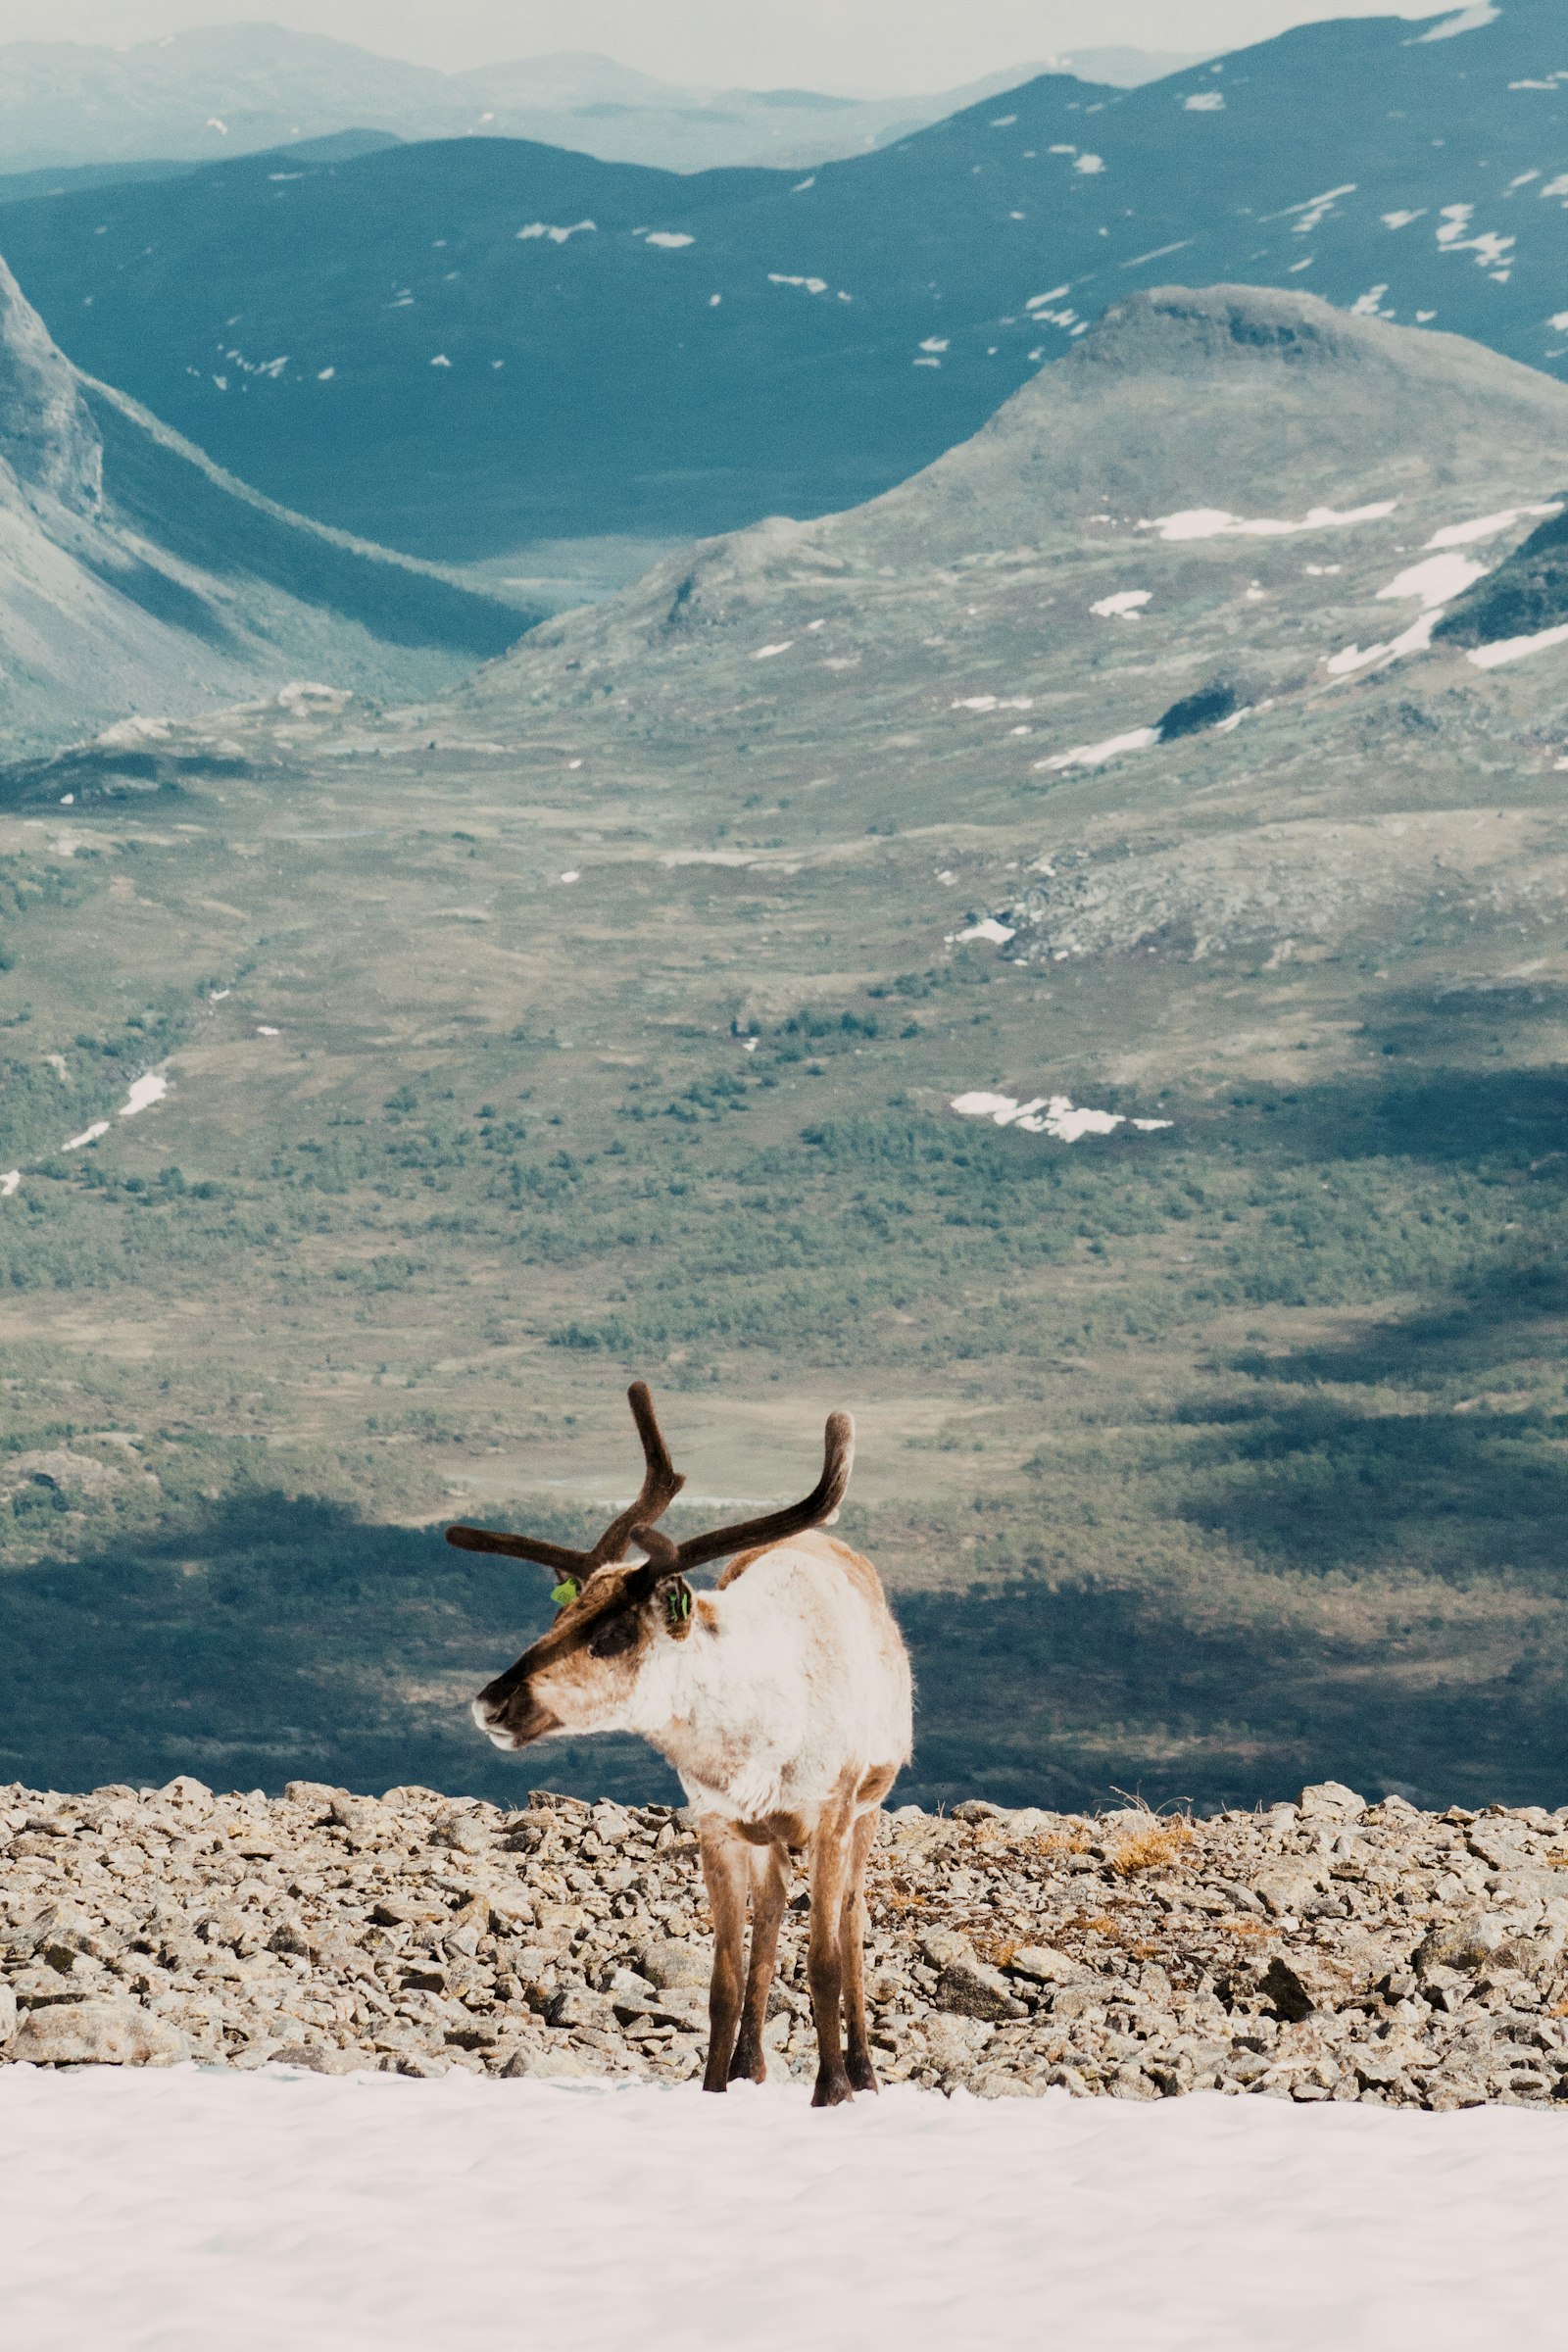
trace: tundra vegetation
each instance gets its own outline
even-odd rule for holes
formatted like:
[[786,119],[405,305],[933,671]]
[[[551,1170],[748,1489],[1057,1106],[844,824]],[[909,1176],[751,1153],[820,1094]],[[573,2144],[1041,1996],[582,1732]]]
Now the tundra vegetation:
[[[516,1774],[474,1740],[466,1701],[547,1620],[542,1579],[440,1544],[442,1520],[526,1526],[580,1545],[621,1501],[625,1383],[651,1378],[690,1483],[671,1535],[799,1490],[828,1405],[854,1404],[859,1464],[841,1533],[881,1569],[915,1661],[916,1751],[898,1797],[1089,1806],[1118,1788],[1207,1806],[1284,1794],[1314,1773],[1430,1803],[1554,1800],[1568,1714],[1568,1592],[1560,1556],[1565,1419],[1562,760],[1568,742],[1560,655],[1486,669],[1450,641],[1327,680],[1331,653],[1396,632],[1385,588],[1436,532],[1485,517],[1497,563],[1552,496],[1567,393],[1484,353],[1271,295],[1135,305],[927,476],[856,515],[719,542],[594,612],[550,624],[454,697],[404,711],[262,705],[173,729],[129,769],[103,746],[0,780],[0,1768],[30,1784],[407,1782],[513,1800]],[[1251,714],[1089,766],[1050,764],[1189,701],[1221,679]],[[667,1802],[673,1784],[641,1747],[552,1747],[562,1788]],[[976,1089],[1129,1114],[1075,1143],[952,1111]],[[1199,507],[1298,520],[1289,535],[1159,536],[1140,521]],[[1068,496],[1141,417],[1144,495]],[[122,1119],[131,1081],[166,1070],[167,1098]],[[1152,598],[1131,620],[1092,612],[1130,586]],[[1495,428],[1486,448],[1456,425],[1484,396]]]

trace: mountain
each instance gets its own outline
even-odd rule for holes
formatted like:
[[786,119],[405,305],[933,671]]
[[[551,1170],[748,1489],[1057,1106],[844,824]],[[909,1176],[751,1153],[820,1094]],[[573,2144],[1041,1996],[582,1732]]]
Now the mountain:
[[[585,1541],[629,1490],[627,1381],[649,1378],[688,1487],[670,1516],[682,1535],[809,1483],[828,1409],[855,1410],[859,1444],[843,1530],[886,1574],[917,1669],[916,1799],[1266,1801],[1317,1774],[1437,1804],[1557,1801],[1568,1743],[1568,1596],[1563,1578],[1568,1098],[1568,615],[1554,599],[1568,385],[1483,348],[1266,287],[1133,292],[963,445],[859,510],[690,546],[595,611],[556,617],[456,687],[401,709],[229,710],[0,771],[0,1331],[10,1383],[0,1475],[0,1641],[10,1770],[39,1788],[168,1778],[516,1791],[518,1772],[473,1738],[466,1699],[549,1617],[547,1579],[439,1542],[448,1517]],[[658,1793],[645,1750],[600,1742],[536,1751],[550,1786]],[[71,484],[71,450],[25,460]]]
[[304,676],[348,689],[416,692],[453,677],[467,662],[510,644],[530,616],[427,568],[294,515],[246,488],[125,396],[80,375],[66,360],[0,262],[0,710],[12,747],[62,739],[96,721],[138,711],[184,712]]
[[[449,74],[314,34],[262,23],[205,27],[121,48],[35,42],[0,43],[0,172],[26,172],[152,160],[206,161],[294,144],[358,126],[418,140],[476,137],[536,140],[600,157],[683,172],[738,165],[776,164],[796,169],[887,143],[1017,80],[1019,73],[988,74],[959,90],[924,97],[854,98],[801,89],[734,90],[669,84],[594,53],[561,52]],[[1186,61],[1122,49],[1103,52],[1107,80],[1134,82]]]
[[808,516],[872,497],[963,439],[1116,300],[1164,280],[1310,287],[1337,306],[1461,333],[1552,374],[1568,367],[1568,164],[1555,0],[1515,0],[1448,38],[1394,19],[1316,24],[1146,87],[1122,91],[1050,74],[874,154],[798,173],[727,172],[676,176],[498,138],[405,146],[342,164],[245,159],[187,177],[5,204],[0,224],[21,280],[77,365],[124,388],[268,494],[368,537],[442,558],[491,557],[538,540],[612,534],[668,541],[734,527],[772,511]]

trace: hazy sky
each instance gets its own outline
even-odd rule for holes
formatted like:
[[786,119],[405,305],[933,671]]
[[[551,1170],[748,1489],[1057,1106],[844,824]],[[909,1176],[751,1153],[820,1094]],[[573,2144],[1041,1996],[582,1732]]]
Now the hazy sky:
[[761,0],[0,0],[0,37],[127,44],[203,24],[270,20],[447,69],[563,49],[599,50],[662,77],[699,83],[901,90],[938,89],[1069,47],[1120,43],[1165,50],[1219,50],[1269,36],[1293,24],[1334,16],[1452,14],[1430,0],[1344,0],[1338,7],[1305,0],[786,0],[774,7]]

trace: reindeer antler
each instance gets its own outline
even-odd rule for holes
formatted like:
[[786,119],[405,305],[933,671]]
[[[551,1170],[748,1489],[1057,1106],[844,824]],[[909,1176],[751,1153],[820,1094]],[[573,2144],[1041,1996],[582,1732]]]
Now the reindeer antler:
[[677,1544],[651,1524],[639,1524],[631,1531],[633,1539],[648,1553],[648,1580],[652,1585],[746,1548],[772,1544],[832,1519],[847,1490],[854,1462],[855,1431],[851,1415],[835,1411],[825,1425],[823,1472],[815,1488],[801,1501],[752,1521],[737,1523],[693,1537]]
[[628,1399],[643,1446],[646,1467],[642,1487],[636,1498],[609,1524],[592,1548],[583,1552],[541,1540],[456,1524],[446,1530],[446,1541],[458,1547],[525,1559],[581,1582],[596,1569],[622,1559],[632,1539],[641,1540],[640,1529],[661,1517],[686,1483],[674,1469],[657,1420],[647,1384],[638,1381],[628,1389]]

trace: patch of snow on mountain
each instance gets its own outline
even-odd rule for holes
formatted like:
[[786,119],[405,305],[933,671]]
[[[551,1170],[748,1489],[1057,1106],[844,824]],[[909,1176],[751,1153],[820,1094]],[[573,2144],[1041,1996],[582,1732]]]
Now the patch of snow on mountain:
[[974,940],[986,940],[999,945],[1006,945],[1015,935],[1015,929],[988,916],[952,935],[955,942],[960,944]]
[[1427,609],[1447,602],[1485,574],[1490,566],[1452,553],[1434,556],[1403,570],[1376,593],[1379,601],[1417,598]]
[[1417,45],[1445,39],[1485,27],[1498,19],[1501,12],[1491,0],[1473,0],[1473,4],[1465,6],[1456,15],[1446,19],[1416,38],[1410,45]]
[[1263,222],[1278,219],[1292,219],[1294,235],[1311,234],[1329,215],[1340,199],[1355,192],[1357,183],[1345,183],[1311,199],[1285,209],[1281,214],[1262,216]]
[[121,1108],[119,1114],[122,1118],[131,1117],[164,1099],[168,1093],[168,1079],[163,1073],[146,1073],[131,1084],[126,1102]]
[[751,658],[756,661],[760,661],[778,657],[790,650],[794,641],[783,641],[767,644],[754,652]]
[[1381,215],[1383,225],[1392,230],[1396,230],[1410,224],[1425,216],[1426,207],[1413,210],[1397,210]]
[[683,232],[649,231],[644,240],[646,246],[668,250],[675,250],[691,246],[696,241],[691,234]]
[[1188,95],[1183,101],[1183,110],[1191,112],[1211,112],[1224,111],[1226,102],[1222,93],[1217,90],[1202,90]]
[[1475,665],[1484,669],[1497,667],[1559,645],[1568,644],[1568,624],[1562,624],[1537,633],[1494,642],[1471,651],[1467,658]]
[[1152,592],[1143,590],[1126,590],[1108,596],[1093,604],[1091,610],[1094,614],[1104,617],[1131,618],[1136,617],[1140,610],[1152,601]]
[[1394,512],[1398,501],[1387,500],[1344,512],[1321,506],[1310,510],[1305,519],[1244,518],[1226,510],[1203,508],[1184,511],[1139,523],[1139,529],[1155,529],[1163,541],[1178,542],[1232,535],[1261,537],[1286,536],[1318,529],[1343,527],[1384,518]]
[[827,292],[827,281],[819,277],[768,272],[768,283],[799,288],[814,296]]
[[1362,648],[1356,643],[1325,660],[1325,666],[1332,679],[1351,675],[1375,662],[1390,662],[1430,648],[1433,630],[1442,611],[1441,605],[1422,612],[1407,629],[1393,639]]
[[64,1143],[61,1147],[62,1152],[74,1152],[94,1143],[109,1131],[110,1121],[101,1120],[91,1124],[79,1135]]
[[563,246],[573,236],[581,233],[596,232],[597,223],[589,219],[585,219],[576,223],[568,225],[555,225],[537,221],[527,224],[516,232],[519,241],[546,239]]
[[[1440,528],[1425,543],[1426,549],[1437,550],[1467,545],[1513,526],[1523,517],[1545,518],[1562,513],[1562,502],[1547,502],[1543,504],[1507,510]],[[1561,324],[1568,328],[1568,312],[1561,318]]]
[[1084,153],[1078,157],[1073,166],[1075,172],[1091,175],[1102,173],[1105,168],[1103,159],[1096,153]]
[[20,1169],[15,1169],[0,1175],[0,1200],[9,1199],[18,1192],[22,1181]]
[[1078,747],[1034,763],[1037,770],[1058,771],[1075,766],[1092,766],[1102,764],[1124,754],[1138,753],[1159,742],[1159,730],[1155,727],[1143,726],[1115,736],[1096,745]]

